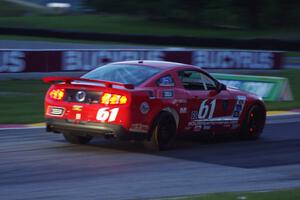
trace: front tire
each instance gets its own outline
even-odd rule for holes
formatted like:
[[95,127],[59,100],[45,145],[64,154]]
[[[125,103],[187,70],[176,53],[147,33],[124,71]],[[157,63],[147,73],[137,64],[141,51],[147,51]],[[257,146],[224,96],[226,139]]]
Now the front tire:
[[262,107],[258,105],[255,105],[251,107],[246,115],[246,116],[243,123],[242,128],[240,135],[241,138],[244,139],[254,140],[259,138],[262,133],[263,129],[265,124],[266,116],[264,109]]
[[72,144],[85,144],[89,143],[92,138],[92,136],[82,136],[70,133],[63,133],[65,140]]
[[161,151],[170,149],[173,141],[174,141],[176,134],[176,123],[172,115],[166,112],[162,112],[157,118],[154,123],[151,139],[144,142],[146,148],[152,150],[157,151]]

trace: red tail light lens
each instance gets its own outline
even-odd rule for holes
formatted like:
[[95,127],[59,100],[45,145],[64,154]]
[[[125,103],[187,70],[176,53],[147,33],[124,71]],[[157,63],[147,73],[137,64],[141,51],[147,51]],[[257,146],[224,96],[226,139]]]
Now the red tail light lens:
[[63,89],[52,89],[49,93],[50,98],[56,100],[62,100],[65,94],[65,90]]
[[107,104],[113,105],[126,104],[127,102],[127,97],[123,95],[114,94],[108,93],[104,93],[101,98],[101,104],[104,104],[109,105]]

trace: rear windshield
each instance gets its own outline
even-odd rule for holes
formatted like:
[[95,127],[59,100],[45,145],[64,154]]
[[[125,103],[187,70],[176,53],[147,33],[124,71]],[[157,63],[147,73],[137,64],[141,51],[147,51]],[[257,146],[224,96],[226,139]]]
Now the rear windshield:
[[162,70],[156,68],[145,66],[132,65],[120,64],[109,64],[101,67],[99,67],[93,70],[82,76],[82,78],[86,78],[90,79],[101,80],[117,82],[125,84],[132,84],[136,86],[139,85],[148,79],[156,74]]

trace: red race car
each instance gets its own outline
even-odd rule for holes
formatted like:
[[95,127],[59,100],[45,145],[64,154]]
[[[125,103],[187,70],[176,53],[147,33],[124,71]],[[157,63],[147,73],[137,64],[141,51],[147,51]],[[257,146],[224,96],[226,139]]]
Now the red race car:
[[189,133],[204,134],[209,133],[214,135],[221,134],[237,133],[243,138],[254,139],[258,138],[262,132],[265,124],[266,110],[263,102],[259,97],[233,88],[229,88],[198,67],[179,63],[155,61],[126,61],[109,64],[95,69],[78,78],[66,77],[50,77],[44,78],[44,82],[52,84],[45,97],[45,115],[48,132],[63,133],[65,139],[71,143],[82,144],[88,143],[95,136],[103,135],[108,138],[115,138],[131,140],[143,140],[148,146],[160,150],[168,149],[175,136]]

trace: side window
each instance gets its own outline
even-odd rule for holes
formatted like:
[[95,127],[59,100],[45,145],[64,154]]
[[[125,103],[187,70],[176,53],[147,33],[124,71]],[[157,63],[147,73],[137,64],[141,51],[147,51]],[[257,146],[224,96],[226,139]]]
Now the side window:
[[202,79],[205,84],[205,89],[208,90],[214,90],[216,89],[216,85],[215,81],[211,79],[211,78],[204,74],[202,74]]
[[181,82],[185,89],[190,90],[206,90],[205,86],[202,79],[201,73],[197,71],[187,70],[183,71],[179,71],[178,73],[179,79],[180,77]]
[[157,80],[157,86],[166,86],[164,87],[169,86],[175,86],[175,83],[171,75],[168,75],[164,76]]

